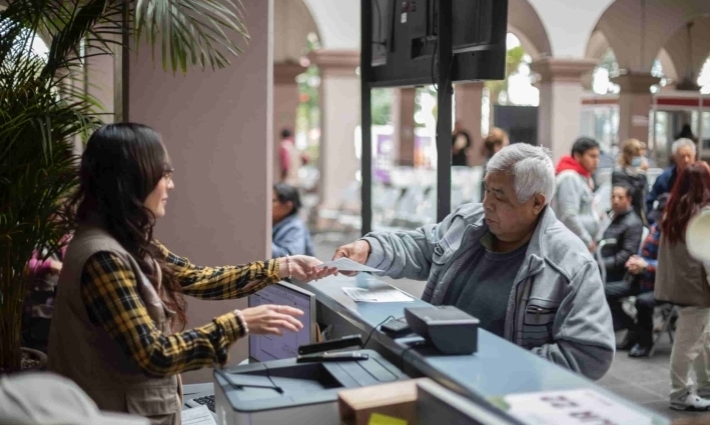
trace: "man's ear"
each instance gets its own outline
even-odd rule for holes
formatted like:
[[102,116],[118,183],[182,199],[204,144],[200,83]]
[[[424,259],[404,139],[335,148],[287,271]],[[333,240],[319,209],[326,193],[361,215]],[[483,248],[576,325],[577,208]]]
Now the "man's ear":
[[534,194],[532,198],[533,202],[533,212],[537,215],[541,213],[541,212],[544,208],[546,204],[546,199],[545,195],[538,193]]

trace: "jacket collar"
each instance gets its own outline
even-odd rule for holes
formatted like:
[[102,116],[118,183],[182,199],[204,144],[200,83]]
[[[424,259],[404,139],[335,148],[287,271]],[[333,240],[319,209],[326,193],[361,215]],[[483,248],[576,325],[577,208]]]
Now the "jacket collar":
[[297,220],[298,218],[297,214],[293,214],[284,218],[279,222],[273,225],[272,230],[272,232],[275,232],[280,229],[288,226],[293,222]]
[[[538,223],[528,244],[526,255],[526,260],[520,270],[516,278],[516,283],[530,276],[537,274],[543,270],[545,266],[546,249],[545,238],[548,228],[557,223],[557,218],[552,208],[547,205],[541,213]],[[472,234],[471,237],[475,240],[482,238],[489,230],[485,222],[485,216],[481,215],[480,219],[470,225]]]

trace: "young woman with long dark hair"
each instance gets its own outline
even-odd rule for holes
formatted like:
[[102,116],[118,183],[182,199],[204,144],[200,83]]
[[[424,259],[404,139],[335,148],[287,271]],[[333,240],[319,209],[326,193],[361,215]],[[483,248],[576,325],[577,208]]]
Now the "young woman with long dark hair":
[[296,331],[303,326],[296,317],[304,313],[289,306],[266,305],[223,314],[203,326],[186,331],[185,294],[203,299],[231,299],[245,296],[287,277],[307,281],[333,274],[334,270],[317,270],[319,260],[305,256],[293,256],[238,266],[198,267],[171,252],[153,238],[154,221],[164,216],[169,191],[174,187],[170,160],[158,134],[148,126],[126,123],[103,126],[91,136],[82,157],[80,169],[80,186],[72,204],[77,229],[68,247],[59,279],[61,289],[56,299],[49,344],[49,369],[72,379],[87,392],[102,410],[121,411],[149,417],[153,423],[179,424],[182,406],[179,373],[226,362],[230,344],[248,334],[280,334],[285,331]]
[[[710,287],[705,266],[689,254],[685,240],[686,229],[691,217],[710,204],[710,172],[707,164],[703,162],[696,162],[681,172],[675,183],[661,222],[661,239],[659,247],[654,294],[658,301],[672,302],[680,307],[671,357],[671,383],[670,408],[678,410],[710,410],[710,337],[708,326],[710,319]],[[691,367],[695,370],[698,381],[695,390],[690,384],[688,377]]]

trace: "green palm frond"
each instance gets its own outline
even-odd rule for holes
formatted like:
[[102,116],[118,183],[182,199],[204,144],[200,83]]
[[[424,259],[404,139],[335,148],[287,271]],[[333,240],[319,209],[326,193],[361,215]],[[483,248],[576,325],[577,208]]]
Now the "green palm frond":
[[[101,123],[101,104],[74,83],[75,76],[85,72],[86,60],[97,55],[112,55],[116,46],[122,46],[126,35],[140,47],[146,42],[154,51],[159,48],[164,70],[186,72],[189,67],[222,68],[243,51],[239,44],[250,40],[244,23],[243,6],[238,0],[14,0],[0,14],[0,371],[19,367],[20,316],[25,293],[24,284],[25,265],[37,246],[59,249],[58,241],[68,230],[67,221],[62,219],[59,205],[78,185],[78,157],[75,153],[75,140],[85,140]],[[47,55],[39,55],[32,50],[33,42],[40,36],[49,47]]]

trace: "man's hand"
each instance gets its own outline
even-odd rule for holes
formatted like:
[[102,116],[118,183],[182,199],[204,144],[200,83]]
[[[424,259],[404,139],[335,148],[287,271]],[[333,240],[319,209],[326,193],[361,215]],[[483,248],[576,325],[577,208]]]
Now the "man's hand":
[[595,241],[591,241],[589,245],[588,246],[589,251],[593,254],[595,253],[596,247],[597,245]]
[[648,263],[642,258],[637,255],[633,255],[627,262],[625,266],[630,273],[635,275],[639,274],[645,270],[648,266]]
[[[337,248],[332,259],[336,260],[340,258],[347,258],[360,264],[366,264],[367,260],[368,260],[371,247],[367,241],[363,240],[358,240],[354,242]],[[353,276],[357,274],[357,272],[338,272],[348,276]]]

